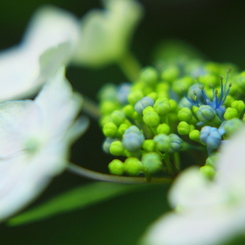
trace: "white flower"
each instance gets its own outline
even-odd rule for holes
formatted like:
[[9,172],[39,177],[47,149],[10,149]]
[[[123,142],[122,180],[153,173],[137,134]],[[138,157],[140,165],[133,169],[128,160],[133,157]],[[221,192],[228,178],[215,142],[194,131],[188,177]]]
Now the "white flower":
[[0,99],[1,102],[9,100],[22,98],[36,93],[43,83],[53,74],[57,71],[57,69],[68,62],[73,54],[78,37],[79,27],[78,23],[75,17],[65,11],[52,7],[43,7],[36,12],[33,17],[21,43],[19,45],[0,52],[0,82],[1,80]]
[[23,100],[7,102],[0,104],[0,221],[7,218],[25,206],[40,194],[40,193],[50,181],[52,176],[59,174],[67,165],[67,160],[69,153],[69,146],[87,127],[88,123],[86,119],[74,121],[81,107],[82,101],[81,97],[73,92],[69,83],[64,77],[64,70],[62,67],[53,78],[48,81],[34,101],[30,100]]
[[106,10],[93,10],[81,19],[81,29],[79,43],[74,59],[75,63],[88,66],[102,66],[112,62],[116,62],[124,56],[127,51],[129,42],[134,29],[142,15],[142,8],[140,4],[133,0],[104,0]]
[[225,144],[221,151],[220,157],[217,163],[217,175],[213,182],[207,180],[200,172],[198,168],[191,168],[182,173],[177,179],[170,192],[169,199],[171,206],[175,208],[175,212],[165,215],[156,222],[150,229],[145,237],[143,244],[150,245],[216,245],[231,239],[245,230],[245,159],[244,155],[245,141],[245,128],[235,136],[235,137]]

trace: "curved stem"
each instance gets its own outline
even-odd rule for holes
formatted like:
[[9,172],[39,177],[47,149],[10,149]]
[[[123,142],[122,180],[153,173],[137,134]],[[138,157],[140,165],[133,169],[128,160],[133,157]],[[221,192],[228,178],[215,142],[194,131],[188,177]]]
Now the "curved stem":
[[101,114],[99,108],[96,103],[95,103],[91,100],[86,97],[83,97],[83,110],[92,117],[97,120],[100,118]]
[[146,178],[142,177],[131,177],[115,176],[107,174],[105,174],[90,170],[74,164],[70,162],[67,168],[70,172],[77,174],[86,178],[102,181],[119,183],[132,184],[146,183],[151,184],[167,184],[172,182],[172,179],[168,178],[152,178],[148,180]]
[[139,73],[141,69],[141,67],[139,63],[135,57],[130,53],[128,51],[118,62],[118,64],[121,69],[129,80],[133,82],[138,78]]

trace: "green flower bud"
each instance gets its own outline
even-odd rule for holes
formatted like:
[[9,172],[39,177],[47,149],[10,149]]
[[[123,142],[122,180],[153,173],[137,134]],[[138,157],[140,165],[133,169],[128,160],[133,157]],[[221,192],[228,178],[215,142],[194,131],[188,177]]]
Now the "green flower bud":
[[149,173],[153,173],[158,171],[161,170],[162,166],[162,164],[161,159],[159,154],[154,152],[150,152],[152,153],[145,153],[141,159],[144,171],[144,172]]
[[206,166],[202,166],[200,169],[201,174],[203,174],[206,178],[211,179],[215,176],[215,171],[213,167],[209,165],[204,165]]
[[115,159],[111,161],[108,166],[110,173],[116,175],[123,175],[124,173],[124,163],[121,161],[117,159]]
[[111,143],[109,150],[112,155],[117,156],[123,156],[124,154],[124,148],[121,141],[115,141]]
[[243,124],[241,120],[237,118],[232,118],[234,119],[231,119],[223,123],[222,126],[224,130],[227,135],[231,135],[232,134],[240,128]]
[[153,107],[156,112],[160,115],[162,116],[167,114],[170,110],[170,106],[169,102],[167,98],[162,98],[164,99],[157,99]]
[[110,117],[111,121],[118,126],[124,122],[125,120],[125,118],[124,113],[118,110],[117,110],[113,112],[112,113]]
[[155,92],[152,92],[148,94],[147,97],[149,97],[153,99],[155,102],[157,100],[158,96],[159,95]]
[[138,175],[142,170],[143,172],[143,166],[141,162],[137,158],[133,157],[130,157],[126,159],[124,163],[125,165],[125,172],[129,174],[130,175]]
[[218,119],[215,111],[213,108],[207,105],[203,105],[199,107],[199,109],[196,114],[198,118],[200,121],[205,123],[209,122],[213,122],[217,120]]
[[199,142],[200,140],[199,141],[200,135],[200,131],[198,130],[193,130],[189,133],[189,137],[191,140]]
[[115,137],[117,133],[117,127],[114,123],[110,122],[108,122],[104,125],[103,130],[103,132],[106,137]]
[[109,114],[118,109],[119,107],[119,106],[118,102],[114,101],[105,101],[101,103],[100,108],[101,111],[103,115]]
[[132,118],[134,113],[135,113],[134,107],[131,105],[126,105],[123,109],[123,111],[125,115],[126,116]]
[[177,129],[178,133],[181,135],[186,135],[190,133],[190,125],[184,121],[182,121],[178,124]]
[[225,112],[224,115],[224,119],[227,120],[238,117],[238,113],[237,109],[229,107],[228,107]]
[[118,133],[120,137],[124,134],[124,133],[130,126],[131,125],[127,124],[124,123],[120,125],[118,129]]
[[171,141],[169,136],[164,134],[160,134],[156,136],[153,139],[156,144],[156,149],[162,152],[168,152],[168,149],[169,151]]
[[158,78],[158,73],[156,69],[152,67],[148,67],[146,68],[141,72],[140,76],[140,80],[144,82],[145,84],[150,85],[150,86],[155,84],[157,82]]
[[178,111],[178,118],[180,121],[184,121],[189,122],[192,120],[192,112],[189,108],[185,107],[181,109]]
[[153,108],[154,107],[149,106],[144,109],[142,114],[144,115],[151,111],[151,112],[155,112]]
[[113,84],[108,84],[104,86],[103,86],[101,90],[99,91],[98,96],[101,101],[110,100],[116,100],[117,96],[117,90],[115,85]]
[[136,103],[144,97],[144,94],[140,91],[135,91],[131,92],[128,96],[128,100],[130,104],[134,106]]
[[180,72],[177,66],[173,65],[171,66],[170,66],[165,70],[162,72],[161,77],[162,79],[166,81],[171,81],[169,82],[176,80],[176,79],[179,75]]
[[206,160],[205,166],[206,165],[210,165],[208,166],[214,167],[218,156],[218,153],[213,153],[210,155],[209,156]]
[[160,118],[158,114],[154,111],[149,111],[143,115],[143,120],[146,125],[150,127],[157,127],[160,122]]
[[231,107],[236,109],[237,110],[239,114],[244,111],[245,107],[245,105],[243,101],[241,100],[236,100],[231,103]]
[[169,102],[170,107],[170,111],[172,112],[176,111],[176,110],[178,106],[177,102],[174,100],[170,99]]
[[144,141],[142,145],[142,149],[148,152],[153,152],[155,149],[156,142],[155,144],[154,140],[150,139],[148,139]]
[[156,130],[157,132],[157,134],[164,134],[168,135],[170,132],[170,126],[168,125],[169,124],[163,123],[158,125]]

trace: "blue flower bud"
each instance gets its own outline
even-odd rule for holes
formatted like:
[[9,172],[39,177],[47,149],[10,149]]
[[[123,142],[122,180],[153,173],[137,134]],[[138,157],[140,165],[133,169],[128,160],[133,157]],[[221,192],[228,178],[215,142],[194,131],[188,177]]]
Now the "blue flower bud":
[[170,134],[169,136],[170,142],[169,152],[174,153],[172,152],[176,152],[180,150],[181,150],[183,141],[180,139],[178,135],[174,134]]
[[103,149],[106,153],[110,153],[110,151],[109,151],[111,143],[120,139],[115,138],[108,138],[110,137],[106,138],[104,142],[102,147]]
[[126,149],[130,152],[133,152],[139,150],[141,146],[144,141],[144,136],[139,129],[135,126],[130,126],[125,132],[123,136],[122,143],[125,149]]
[[201,99],[202,97],[202,90],[200,86],[203,86],[200,84],[195,84],[191,86],[188,90],[188,98],[194,101],[197,101]]
[[212,121],[215,117],[216,113],[214,109],[211,107],[207,105],[201,105],[199,109],[196,114],[198,118],[200,121],[205,123],[208,122]]
[[127,98],[130,92],[130,90],[132,86],[130,83],[125,83],[127,82],[120,84],[117,88],[117,98],[120,103],[124,105],[125,104],[127,104],[128,100],[127,102]]
[[200,137],[200,141],[206,144],[209,152],[213,150],[218,148],[221,142],[222,138],[222,136],[217,128],[208,126],[206,126],[201,129]]
[[145,97],[143,98],[136,103],[134,107],[137,113],[140,113],[138,114],[142,115],[144,109],[149,106],[153,106],[154,104],[154,100],[151,98],[149,97]]

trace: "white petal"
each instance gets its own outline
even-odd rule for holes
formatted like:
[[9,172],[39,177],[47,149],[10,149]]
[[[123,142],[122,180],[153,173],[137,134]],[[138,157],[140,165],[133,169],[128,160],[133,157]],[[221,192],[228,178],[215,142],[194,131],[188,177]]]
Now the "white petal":
[[67,64],[71,57],[74,51],[78,34],[78,24],[73,16],[64,11],[51,7],[41,8],[34,17],[28,29],[23,42],[19,46],[0,52],[0,79],[1,83],[0,98],[0,102],[4,101],[26,97],[32,95],[37,92],[41,85],[46,82],[47,78],[54,73],[62,65]]
[[142,14],[142,10],[140,4],[132,0],[115,0],[113,1],[105,1],[106,10],[93,10],[83,17],[81,24],[81,30],[80,39],[77,51],[74,58],[74,61],[79,64],[91,66],[101,66],[110,62],[114,62],[120,59],[125,53],[132,33]]
[[38,107],[31,101],[25,101],[7,102],[0,105],[0,164],[2,159],[12,157],[24,150],[26,140],[36,135],[42,125],[42,116],[40,111]]
[[201,212],[203,208],[208,208],[208,206],[212,206],[218,204],[222,204],[226,200],[226,196],[222,188],[207,179],[200,173],[199,168],[195,167],[191,167],[180,174],[173,185],[170,191],[169,196],[169,200],[172,207],[175,208],[177,207],[184,212],[187,210],[191,210],[195,209]]
[[46,123],[47,127],[46,130],[53,136],[63,134],[62,132],[67,130],[70,125],[75,118],[78,112],[81,108],[82,102],[80,95],[73,93],[72,88],[68,81],[64,78],[64,68],[61,68],[56,74],[56,75],[49,80],[35,100],[35,102],[41,109],[44,115],[45,120],[49,123]]

